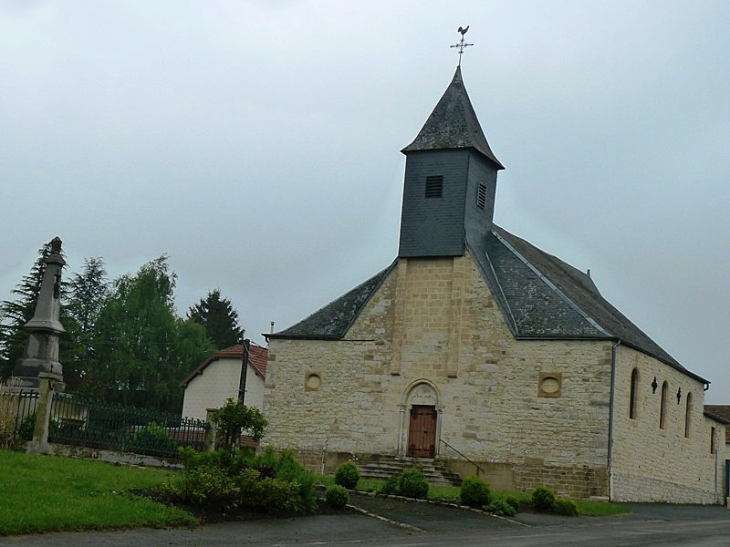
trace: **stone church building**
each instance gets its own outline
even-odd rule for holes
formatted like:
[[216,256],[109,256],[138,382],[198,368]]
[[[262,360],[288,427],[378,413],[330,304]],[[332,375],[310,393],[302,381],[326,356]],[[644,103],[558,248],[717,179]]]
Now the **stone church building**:
[[264,443],[297,451],[310,465],[330,467],[354,456],[362,462],[375,455],[441,459],[463,475],[475,472],[475,461],[494,488],[526,491],[546,483],[562,494],[580,497],[598,496],[620,501],[718,502],[724,497],[725,420],[704,411],[704,393],[710,382],[683,366],[603,298],[589,276],[492,223],[498,171],[504,169],[487,142],[457,68],[455,76],[414,141],[403,149],[406,159],[399,253],[393,264],[292,327],[270,335],[264,406],[269,425]]

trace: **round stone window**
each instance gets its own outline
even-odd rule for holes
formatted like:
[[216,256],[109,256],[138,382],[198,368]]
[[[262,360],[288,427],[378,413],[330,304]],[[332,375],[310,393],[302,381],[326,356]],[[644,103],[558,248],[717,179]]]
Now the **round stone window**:
[[557,378],[549,376],[542,379],[541,390],[546,393],[551,394],[558,392],[560,388],[560,384]]
[[543,397],[554,398],[561,397],[562,379],[562,373],[551,372],[539,373],[538,386],[538,396]]
[[321,378],[319,374],[315,373],[311,373],[306,376],[305,383],[305,388],[311,391],[318,390],[321,385]]

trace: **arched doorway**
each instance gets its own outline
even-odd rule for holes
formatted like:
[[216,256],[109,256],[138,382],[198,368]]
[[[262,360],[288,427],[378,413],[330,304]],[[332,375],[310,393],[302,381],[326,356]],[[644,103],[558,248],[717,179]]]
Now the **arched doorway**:
[[421,382],[414,386],[410,391],[407,398],[408,420],[406,451],[407,457],[424,458],[432,458],[436,456],[437,448],[438,412],[437,408],[438,398],[436,390],[429,383]]

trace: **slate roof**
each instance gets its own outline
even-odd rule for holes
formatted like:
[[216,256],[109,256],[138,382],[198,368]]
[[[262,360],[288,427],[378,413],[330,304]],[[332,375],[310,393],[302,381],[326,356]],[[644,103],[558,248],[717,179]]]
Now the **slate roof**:
[[504,168],[492,151],[480,125],[463,83],[460,67],[457,67],[454,77],[414,141],[403,149],[402,153],[430,150],[464,148],[473,148],[477,150],[490,160],[500,169]]
[[[467,236],[467,247],[477,263],[513,334],[517,339],[552,340],[560,339],[617,341],[653,357],[703,383],[708,381],[686,369],[605,299],[601,295],[589,276],[566,263],[495,225],[487,235],[476,241]],[[368,301],[398,261],[365,282],[288,329],[267,336],[274,339],[312,339],[335,340],[343,338]]]
[[268,338],[274,339],[278,338],[336,340],[343,338],[348,330],[372,295],[376,292],[382,282],[395,265],[395,260],[390,266],[335,300],[325,306],[298,323],[280,332],[264,335]]
[[[221,359],[233,359],[242,360],[243,356],[243,346],[239,344],[222,350],[215,353],[210,356],[181,382],[181,386],[184,388],[196,377],[204,373],[204,370],[215,361]],[[251,342],[249,346],[249,364],[254,370],[257,375],[263,379],[266,377],[266,372],[268,356],[268,349]]]

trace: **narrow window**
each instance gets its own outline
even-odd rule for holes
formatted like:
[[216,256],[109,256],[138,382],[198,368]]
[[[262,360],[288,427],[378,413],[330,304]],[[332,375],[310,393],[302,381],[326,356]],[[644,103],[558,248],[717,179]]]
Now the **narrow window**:
[[690,434],[690,428],[692,405],[692,394],[691,392],[687,394],[686,400],[685,419],[685,429],[684,434],[685,438],[689,438]]
[[477,202],[477,206],[481,209],[485,209],[486,203],[487,190],[485,185],[480,183],[478,186]]
[[716,438],[715,440],[716,434],[716,428],[712,426],[711,431],[711,441],[710,452],[711,454],[715,454],[715,450]]
[[634,368],[631,373],[630,388],[630,398],[629,415],[630,419],[637,419],[637,403],[638,381],[638,369]]
[[661,397],[660,416],[660,429],[665,429],[666,423],[666,407],[667,401],[668,383],[665,381],[662,385]]
[[443,176],[426,176],[425,199],[434,198],[442,198],[443,182]]

